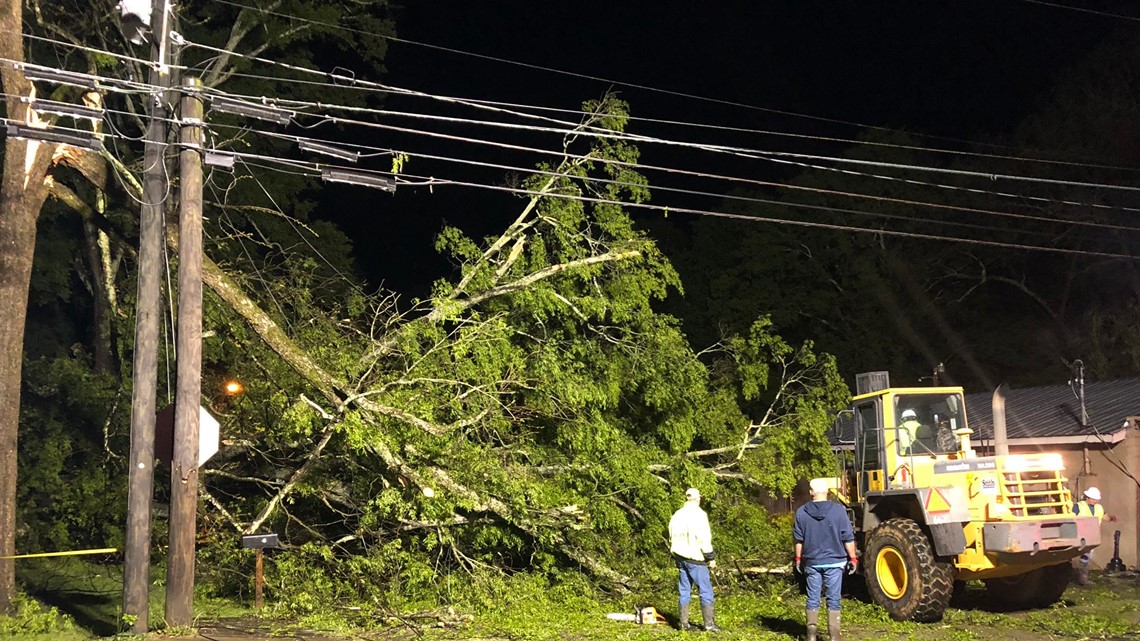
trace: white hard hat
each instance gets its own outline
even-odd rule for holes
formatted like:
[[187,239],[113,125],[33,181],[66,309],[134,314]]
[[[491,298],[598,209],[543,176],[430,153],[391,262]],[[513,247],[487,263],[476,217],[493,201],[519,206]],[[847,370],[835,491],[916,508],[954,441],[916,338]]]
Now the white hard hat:
[[819,494],[824,494],[828,492],[830,486],[829,479],[825,478],[814,478],[810,480],[809,485],[810,492],[814,495]]
[[1097,487],[1093,486],[1086,489],[1083,493],[1086,498],[1094,500],[1101,500],[1101,493]]
[[901,415],[903,419],[916,419],[917,415],[914,409],[908,409],[903,411]]
[[685,495],[686,499],[698,499],[701,497],[700,493],[698,489],[694,487],[690,487],[685,491]]

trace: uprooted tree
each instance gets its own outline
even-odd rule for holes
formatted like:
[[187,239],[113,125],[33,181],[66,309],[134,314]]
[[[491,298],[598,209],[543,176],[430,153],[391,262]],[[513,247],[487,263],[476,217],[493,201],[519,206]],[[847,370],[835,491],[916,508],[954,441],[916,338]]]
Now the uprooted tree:
[[[620,207],[649,197],[644,179],[633,170],[637,150],[622,142],[571,135],[559,160],[543,167],[520,187],[525,203],[516,219],[498,236],[476,241],[454,228],[443,229],[436,244],[461,266],[457,278],[438,282],[430,299],[402,309],[396,295],[370,295],[350,286],[329,297],[301,261],[279,263],[275,273],[243,276],[238,264],[205,264],[209,301],[206,364],[242,376],[249,392],[226,408],[227,444],[203,474],[207,537],[277,528],[310,562],[287,582],[296,590],[323,583],[313,577],[331,572],[363,590],[383,579],[426,591],[449,572],[584,571],[603,585],[634,585],[639,560],[662,556],[665,525],[684,487],[694,484],[721,501],[719,520],[728,547],[748,545],[733,539],[732,528],[763,517],[747,497],[788,494],[799,478],[826,468],[826,427],[847,393],[830,358],[783,342],[766,319],[757,320],[749,334],[724,340],[704,363],[687,342],[675,319],[655,312],[651,305],[680,284],[670,264]],[[587,105],[579,131],[624,128],[625,105],[610,97]],[[218,252],[237,257],[224,246],[241,238],[218,236]]]
[[[348,589],[370,593],[364,604],[405,592],[431,593],[451,575],[583,573],[604,586],[634,585],[644,558],[662,560],[665,523],[684,487],[697,484],[711,497],[722,547],[747,551],[744,534],[765,518],[752,499],[764,493],[787,494],[798,477],[821,471],[829,413],[847,395],[830,357],[816,355],[811,345],[789,346],[762,317],[746,335],[728,338],[697,356],[673,318],[654,312],[653,304],[681,285],[671,266],[621,208],[649,197],[634,148],[611,139],[570,135],[561,154],[520,186],[521,212],[499,236],[473,240],[455,228],[443,229],[436,245],[459,265],[457,276],[438,282],[430,299],[405,306],[393,292],[368,293],[316,259],[347,253],[336,233],[285,243],[274,235],[313,229],[296,212],[243,203],[242,182],[211,203],[208,258],[205,376],[237,375],[249,391],[239,400],[205,399],[224,419],[224,445],[202,474],[206,561],[231,553],[234,534],[277,529],[294,550],[275,565],[280,591],[331,594]],[[130,317],[129,279],[113,270],[130,261],[131,230],[125,204],[138,167],[107,156],[77,165],[66,181],[44,181],[54,198],[83,217],[92,248],[92,295],[109,299],[116,318]],[[111,387],[87,399],[108,406],[102,434],[106,468],[121,470],[122,433]],[[580,131],[623,129],[626,106],[609,97],[588,106]],[[78,392],[86,386],[81,363],[56,362],[42,376],[70,379]],[[223,583],[234,576],[207,562],[201,569]],[[318,257],[307,251],[322,242],[329,251]],[[243,33],[240,15],[231,30]],[[298,597],[297,608],[316,604]]]

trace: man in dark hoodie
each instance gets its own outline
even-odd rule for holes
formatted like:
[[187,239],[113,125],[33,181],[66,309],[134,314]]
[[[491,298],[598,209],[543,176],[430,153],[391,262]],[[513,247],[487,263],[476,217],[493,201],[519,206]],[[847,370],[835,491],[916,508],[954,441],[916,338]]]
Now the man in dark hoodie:
[[845,509],[840,505],[828,500],[829,479],[817,478],[809,482],[812,501],[797,509],[793,529],[793,538],[795,542],[795,569],[805,575],[807,586],[807,602],[806,609],[807,641],[816,641],[821,592],[825,585],[828,608],[828,628],[831,641],[840,641],[840,599],[843,573],[855,574],[858,564],[852,524]]

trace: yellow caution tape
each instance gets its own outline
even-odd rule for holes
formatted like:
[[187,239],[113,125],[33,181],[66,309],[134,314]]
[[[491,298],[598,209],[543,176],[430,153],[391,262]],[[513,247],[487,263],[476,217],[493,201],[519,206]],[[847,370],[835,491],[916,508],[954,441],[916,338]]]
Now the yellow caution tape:
[[101,549],[80,550],[72,551],[56,552],[29,554],[10,556],[0,556],[0,559],[17,559],[47,557],[70,556],[96,554],[108,554],[118,552],[118,548],[103,548]]

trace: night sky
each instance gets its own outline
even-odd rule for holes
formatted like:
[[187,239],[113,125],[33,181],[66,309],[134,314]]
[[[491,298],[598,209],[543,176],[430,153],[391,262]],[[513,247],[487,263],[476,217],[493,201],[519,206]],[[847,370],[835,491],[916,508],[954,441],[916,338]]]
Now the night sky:
[[[1022,1],[740,2],[461,2],[451,0],[409,3],[395,10],[397,35],[411,41],[611,80],[592,80],[401,42],[391,43],[384,83],[431,93],[572,109],[612,88],[630,103],[633,116],[851,138],[860,135],[860,127],[821,120],[830,119],[950,138],[999,140],[1042,103],[1058,73],[1078,61],[1123,20]],[[348,192],[325,212],[355,238],[357,263],[370,280],[412,295],[424,295],[431,281],[445,274],[448,265],[431,255],[431,239],[445,221],[476,235],[495,232],[520,207],[518,198],[451,187],[431,191],[403,189],[395,196]],[[370,143],[405,147],[414,154],[410,171],[455,177],[477,175],[415,159],[415,150],[517,164],[496,152],[393,135]],[[811,145],[634,122],[631,132],[688,140],[816,152]],[[388,108],[451,114],[447,107],[424,100],[394,98],[385,103]],[[642,160],[652,164],[678,165],[678,151],[645,145]],[[508,133],[458,127],[455,133],[537,144]],[[629,86],[637,85],[747,105],[733,106]],[[1081,3],[1088,8],[1120,10],[1120,3]],[[765,109],[803,113],[819,119],[778,114]],[[477,180],[496,180],[495,173],[481,172]],[[944,146],[952,143],[930,137],[930,144]]]

